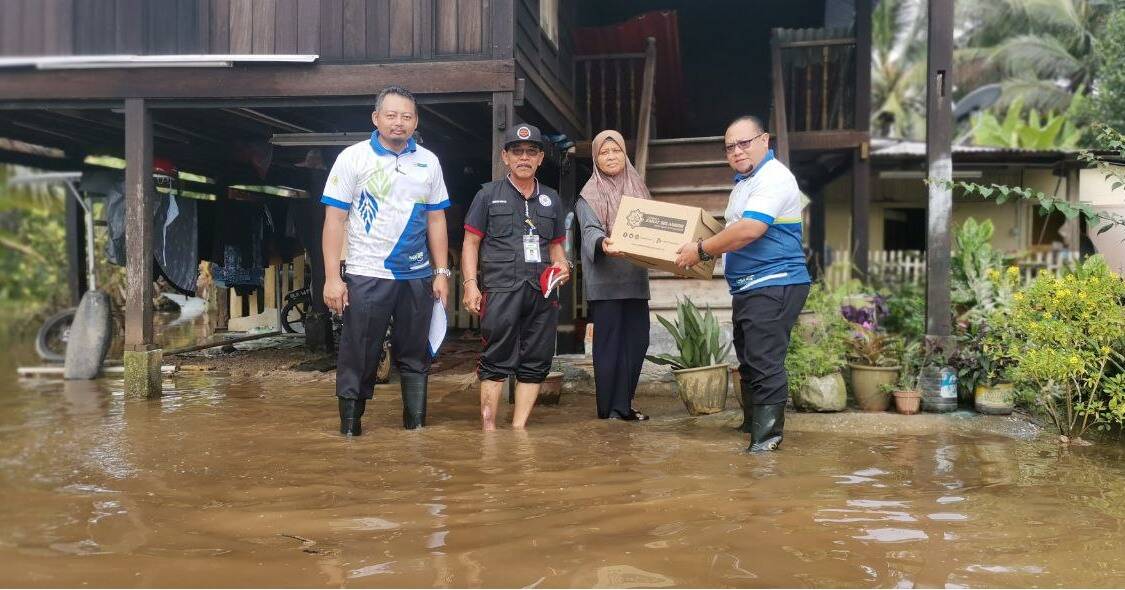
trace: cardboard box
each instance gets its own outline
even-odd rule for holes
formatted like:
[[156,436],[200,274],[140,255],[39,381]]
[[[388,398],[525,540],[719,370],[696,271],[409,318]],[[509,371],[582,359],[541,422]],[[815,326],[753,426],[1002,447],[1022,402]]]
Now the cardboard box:
[[615,246],[623,252],[626,258],[647,268],[671,272],[681,276],[693,278],[712,278],[715,261],[699,264],[687,270],[676,267],[677,249],[685,243],[709,238],[723,229],[724,225],[700,208],[626,196],[622,198],[611,237]]

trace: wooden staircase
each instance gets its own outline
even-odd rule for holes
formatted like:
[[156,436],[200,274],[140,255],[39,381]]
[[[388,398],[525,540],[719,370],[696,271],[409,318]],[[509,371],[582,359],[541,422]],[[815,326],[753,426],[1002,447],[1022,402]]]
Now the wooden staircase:
[[[661,201],[702,208],[722,222],[729,195],[733,185],[733,174],[723,154],[723,138],[719,136],[689,138],[657,139],[649,141],[648,162],[645,180],[654,198]],[[731,300],[720,263],[716,267],[713,279],[686,279],[664,272],[650,272],[651,312],[667,315],[674,312],[678,298],[688,297],[698,306],[711,306],[722,323],[730,320]]]

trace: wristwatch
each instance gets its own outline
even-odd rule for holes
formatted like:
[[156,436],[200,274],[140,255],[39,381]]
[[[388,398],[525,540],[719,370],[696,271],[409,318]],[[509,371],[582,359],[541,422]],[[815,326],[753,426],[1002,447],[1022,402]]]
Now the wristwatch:
[[705,262],[711,261],[715,259],[714,255],[709,254],[704,250],[703,245],[703,240],[701,239],[697,241],[697,250],[700,261]]
[[450,268],[435,268],[434,271],[435,274],[443,276],[447,278],[451,277],[452,274]]

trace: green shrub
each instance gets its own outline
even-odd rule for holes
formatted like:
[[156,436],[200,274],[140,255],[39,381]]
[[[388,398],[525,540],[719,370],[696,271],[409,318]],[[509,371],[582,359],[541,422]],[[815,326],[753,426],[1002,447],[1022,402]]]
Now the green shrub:
[[1125,339],[1125,282],[1109,269],[1099,256],[1086,260],[1077,271],[1060,278],[1044,271],[1029,285],[1014,294],[1010,308],[995,312],[991,318],[992,329],[984,340],[994,363],[1010,365],[1009,374],[1016,385],[1034,390],[1036,404],[1053,422],[1065,440],[1079,439],[1090,427],[1102,429],[1125,424],[1125,375],[1116,374],[1123,358],[1120,351]]

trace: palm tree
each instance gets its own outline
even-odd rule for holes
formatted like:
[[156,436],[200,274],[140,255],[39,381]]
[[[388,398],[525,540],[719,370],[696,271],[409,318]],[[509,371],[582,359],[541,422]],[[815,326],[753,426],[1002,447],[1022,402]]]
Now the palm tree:
[[872,122],[877,136],[910,139],[924,139],[925,123],[926,27],[926,2],[922,0],[883,0],[876,5],[872,15]]
[[958,51],[958,85],[969,88],[990,82],[1000,82],[1005,90],[999,106],[1005,106],[1019,97],[1029,107],[1047,111],[1065,111],[1074,95],[1090,88],[1096,74],[1094,47],[1108,15],[1115,7],[1107,0],[979,0],[966,6],[964,29],[965,48]]

